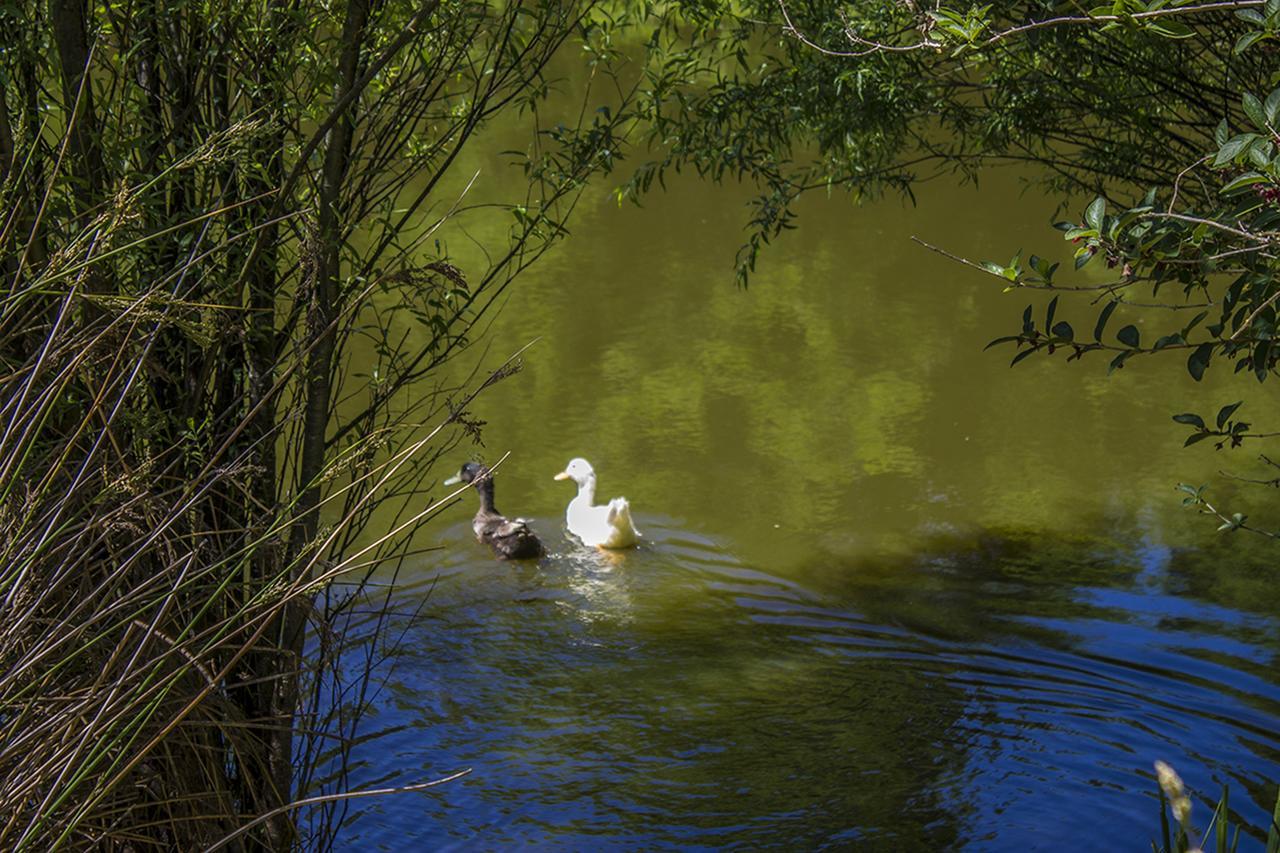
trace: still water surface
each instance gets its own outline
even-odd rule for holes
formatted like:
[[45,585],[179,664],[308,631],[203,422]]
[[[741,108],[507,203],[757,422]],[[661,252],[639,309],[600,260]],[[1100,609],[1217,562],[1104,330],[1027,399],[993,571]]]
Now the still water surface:
[[[1224,781],[1240,818],[1262,826],[1280,780],[1280,598],[1272,554],[1254,542],[1216,539],[1212,524],[1180,507],[1174,482],[1208,482],[1224,464],[1247,470],[1248,456],[1225,457],[1202,444],[1184,452],[1172,411],[1209,411],[1253,391],[1252,418],[1265,421],[1256,387],[1223,375],[1197,386],[1170,364],[1138,360],[1108,379],[1103,364],[1034,359],[1008,370],[1009,351],[981,352],[985,342],[1016,327],[1026,300],[909,242],[912,234],[980,258],[1006,258],[1019,247],[1059,257],[1050,202],[997,175],[979,189],[927,186],[917,207],[813,199],[804,206],[801,229],[770,249],[749,291],[735,290],[729,269],[745,217],[743,194],[684,182],[642,210],[617,208],[603,190],[581,205],[571,239],[516,284],[486,337],[488,367],[535,338],[522,372],[483,395],[474,412],[488,423],[477,459],[512,454],[497,475],[497,506],[529,518],[552,552],[538,563],[500,564],[470,538],[471,495],[432,530],[434,550],[402,569],[396,601],[404,638],[365,730],[387,732],[355,748],[352,787],[412,783],[471,767],[469,777],[434,791],[354,804],[344,849],[629,849],[729,847],[1018,850],[1079,845],[1088,850],[1145,850],[1158,825],[1151,762],[1172,762],[1196,792],[1195,821],[1203,828]],[[645,538],[642,548],[610,558],[575,545],[562,530],[571,485],[551,481],[573,455],[587,456],[600,474],[600,496],[627,495]],[[1088,330],[1096,310],[1064,304],[1058,313]],[[495,162],[482,164],[489,181],[514,181]],[[1247,490],[1231,506],[1266,513]]]

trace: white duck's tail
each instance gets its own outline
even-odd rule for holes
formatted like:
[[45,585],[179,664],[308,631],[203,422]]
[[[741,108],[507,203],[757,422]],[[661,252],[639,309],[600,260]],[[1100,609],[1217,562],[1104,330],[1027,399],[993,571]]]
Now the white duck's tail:
[[624,498],[619,497],[609,501],[607,519],[612,529],[605,547],[629,547],[635,544],[640,535],[633,523],[629,502]]

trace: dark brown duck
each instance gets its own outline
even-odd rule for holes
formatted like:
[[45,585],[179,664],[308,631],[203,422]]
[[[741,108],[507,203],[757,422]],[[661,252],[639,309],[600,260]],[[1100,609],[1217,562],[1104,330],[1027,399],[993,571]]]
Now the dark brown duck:
[[466,462],[457,475],[445,481],[444,485],[470,483],[480,495],[480,507],[473,520],[473,529],[478,540],[490,547],[500,559],[524,559],[540,557],[544,552],[542,544],[523,519],[508,519],[497,510],[494,504],[494,482],[492,473],[488,468],[476,462]]

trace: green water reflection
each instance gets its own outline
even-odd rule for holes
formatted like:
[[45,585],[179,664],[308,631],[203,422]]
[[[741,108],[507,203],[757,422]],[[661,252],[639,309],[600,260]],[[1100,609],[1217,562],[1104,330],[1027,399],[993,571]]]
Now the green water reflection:
[[[1201,793],[1232,781],[1245,817],[1258,824],[1279,761],[1276,594],[1265,544],[1239,538],[1205,551],[1216,526],[1182,508],[1174,483],[1213,481],[1217,469],[1249,458],[1183,448],[1173,411],[1210,411],[1246,395],[1253,422],[1280,421],[1253,381],[1215,374],[1196,385],[1173,360],[1135,360],[1109,378],[1104,363],[1033,359],[1009,370],[1009,351],[982,352],[985,342],[1016,327],[1028,299],[909,241],[912,234],[975,258],[1007,258],[1016,248],[1058,258],[1053,201],[998,173],[977,188],[926,184],[915,208],[890,199],[856,208],[841,198],[806,200],[799,229],[768,250],[748,292],[733,286],[732,257],[745,232],[747,190],[680,181],[639,209],[617,206],[602,185],[579,205],[571,237],[508,290],[481,343],[455,369],[494,365],[531,341],[522,370],[476,400],[485,447],[461,448],[452,463],[511,455],[497,476],[498,506],[530,519],[552,551],[540,564],[500,565],[469,537],[470,495],[424,536],[443,550],[417,558],[402,571],[406,640],[396,657],[395,677],[370,726],[388,731],[362,755],[353,782],[413,781],[471,766],[469,779],[428,798],[368,804],[353,825],[353,844],[399,850],[410,837],[433,848],[511,845],[570,849],[877,842],[903,848],[1025,849],[1035,839],[1069,838],[1098,850],[1143,846],[1155,814],[1148,773],[1154,757],[1175,761]],[[600,475],[600,497],[629,497],[646,546],[611,562],[576,548],[562,533],[571,486],[551,480],[572,456],[588,457]],[[497,157],[473,159],[479,198],[514,196],[523,176]],[[1223,487],[1234,509],[1265,514],[1267,494]],[[480,265],[482,254],[455,235],[448,244],[464,269]],[[1097,309],[1065,301],[1058,314],[1087,329]],[[470,236],[497,240],[504,226],[480,220]]]
[[[1015,327],[1028,296],[1001,293],[998,284],[909,242],[912,234],[977,257],[1004,257],[1017,248],[1049,255],[1063,250],[1049,226],[1052,201],[1026,192],[1013,176],[994,176],[979,189],[927,185],[917,209],[889,200],[855,209],[842,199],[811,199],[802,210],[802,227],[768,252],[749,292],[731,284],[730,262],[743,230],[745,193],[686,182],[640,209],[617,207],[602,190],[580,209],[574,237],[515,286],[490,331],[491,355],[510,353],[534,338],[522,375],[482,396],[474,409],[489,425],[484,438],[491,453],[513,452],[500,482],[506,504],[524,514],[555,516],[569,496],[548,479],[574,454],[589,457],[601,475],[602,492],[625,493],[636,507],[684,518],[692,528],[728,541],[740,555],[780,568],[801,563],[813,552],[847,555],[911,551],[921,536],[934,532],[991,529],[1086,530],[1098,512],[1141,512],[1163,531],[1213,532],[1179,507],[1174,482],[1211,480],[1226,456],[1204,447],[1182,451],[1183,431],[1168,420],[1171,412],[1208,409],[1245,396],[1257,422],[1276,414],[1252,380],[1219,376],[1197,385],[1172,360],[1139,360],[1107,378],[1104,364],[1032,359],[1010,370],[1006,351],[981,352],[986,341]],[[1082,302],[1061,308],[1082,327],[1096,311]],[[495,163],[488,180],[504,179]]]

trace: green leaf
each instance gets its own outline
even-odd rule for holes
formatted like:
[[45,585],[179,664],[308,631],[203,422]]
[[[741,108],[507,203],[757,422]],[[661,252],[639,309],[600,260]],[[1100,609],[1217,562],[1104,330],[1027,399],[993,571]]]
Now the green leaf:
[[[1228,787],[1224,782],[1221,798],[1215,810],[1214,816],[1216,828],[1216,850],[1222,853],[1228,853],[1227,849],[1229,825],[1229,800]],[[1243,517],[1239,520],[1243,523]]]
[[1033,346],[1016,354],[1010,363],[1010,367],[1014,366],[1038,350],[1038,347]]
[[1273,812],[1267,838],[1266,853],[1280,853],[1280,791],[1278,791],[1276,803]]
[[1256,378],[1260,382],[1264,382],[1269,371],[1269,365],[1271,345],[1271,341],[1263,341],[1255,345],[1251,355],[1252,363]]
[[1156,19],[1149,22],[1146,29],[1162,37],[1177,39],[1189,38],[1194,35],[1194,31],[1186,24],[1172,19]]
[[1134,354],[1132,351],[1125,351],[1116,356],[1110,363],[1108,369],[1108,376],[1116,370],[1122,368],[1127,359]]
[[1206,429],[1205,423],[1200,415],[1193,413],[1181,413],[1171,417],[1176,422],[1187,425],[1194,426],[1202,430]]
[[1120,329],[1117,333],[1117,339],[1122,343],[1133,348],[1140,348],[1140,333],[1136,326],[1130,324]]
[[1211,344],[1202,344],[1193,351],[1188,358],[1187,367],[1190,374],[1196,381],[1200,381],[1202,378],[1211,358],[1213,348]]
[[1245,33],[1238,39],[1233,48],[1233,52],[1237,55],[1241,54],[1259,40],[1265,36],[1265,32],[1256,30]]
[[1246,515],[1239,513],[1234,513],[1230,519],[1219,526],[1218,531],[1234,531],[1242,527],[1247,519]]
[[1100,231],[1102,227],[1106,204],[1103,198],[1099,195],[1087,208],[1085,214],[1085,220],[1088,225],[1094,229]]
[[1243,133],[1232,138],[1222,145],[1216,155],[1212,165],[1217,168],[1233,161],[1250,144],[1258,137],[1256,133]]
[[1158,339],[1153,346],[1153,350],[1159,350],[1169,346],[1185,344],[1185,341],[1180,333],[1175,333],[1163,336]]
[[1046,314],[1045,329],[1052,329],[1054,317],[1058,301],[1058,297],[1055,295],[1048,305]]
[[1065,321],[1061,321],[1052,327],[1052,334],[1057,337],[1062,338],[1068,341],[1072,341],[1074,337],[1074,333],[1070,324]]
[[1274,125],[1280,117],[1280,86],[1269,94],[1264,104],[1264,112],[1268,123]]
[[1105,306],[1100,313],[1094,329],[1094,340],[1101,343],[1103,334],[1106,325],[1110,317],[1115,310],[1119,303],[1114,300]]
[[1199,442],[1212,436],[1212,433],[1206,432],[1197,432],[1190,435],[1184,442],[1184,448],[1191,446]]
[[1262,103],[1257,97],[1250,93],[1244,93],[1242,101],[1242,105],[1245,112],[1249,119],[1261,130],[1266,130],[1266,117]]
[[1247,172],[1237,177],[1221,188],[1219,192],[1225,194],[1242,188],[1269,181],[1268,177],[1257,172]]
[[1222,119],[1216,127],[1214,133],[1214,142],[1220,147],[1227,142],[1229,135],[1229,127],[1226,120]]
[[1003,336],[992,340],[984,347],[984,351],[991,348],[991,347],[1006,343],[1021,340],[1020,336]]
[[1224,426],[1230,417],[1242,403],[1242,400],[1235,403],[1227,405],[1221,408],[1216,417],[1217,428],[1221,430]]
[[989,261],[984,261],[980,264],[985,270],[995,275],[1003,277],[1005,273],[1005,267],[999,264]]

